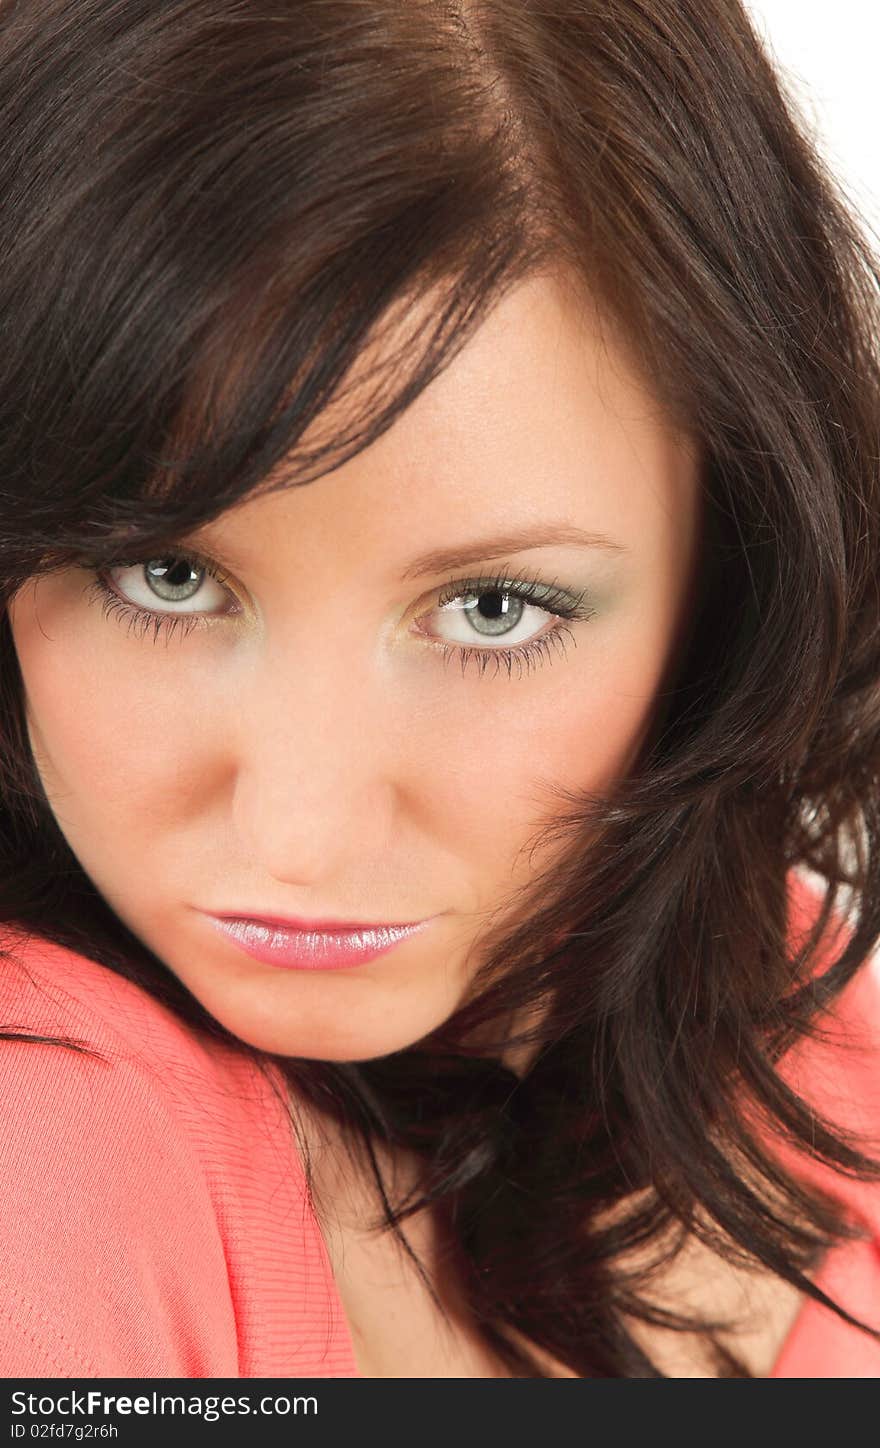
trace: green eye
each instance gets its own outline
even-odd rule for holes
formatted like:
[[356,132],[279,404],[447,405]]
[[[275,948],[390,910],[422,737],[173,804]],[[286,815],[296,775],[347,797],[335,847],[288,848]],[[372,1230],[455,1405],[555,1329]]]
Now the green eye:
[[[584,590],[574,592],[525,574],[505,572],[486,578],[468,578],[448,583],[441,592],[431,613],[439,613],[446,626],[458,631],[458,637],[432,637],[444,665],[458,657],[463,672],[473,662],[481,677],[491,665],[496,673],[504,666],[509,678],[514,668],[530,670],[535,662],[565,651],[565,639],[575,637],[571,624],[590,620],[597,613]],[[195,628],[205,627],[241,612],[226,574],[213,561],[188,549],[145,560],[127,560],[95,569],[89,592],[101,602],[104,616],[115,615],[141,638],[151,631],[154,643],[161,635],[168,641],[177,631],[183,638]],[[204,594],[206,581],[214,584],[225,607],[175,610],[154,607],[152,603],[187,604]],[[139,603],[109,577],[120,570],[138,571],[136,582],[145,596]],[[553,618],[556,622],[549,630],[545,623]]]
[[[460,659],[463,673],[469,662],[474,662],[482,676],[493,660],[496,673],[501,666],[506,667],[509,677],[514,666],[530,668],[536,659],[549,658],[552,649],[564,648],[564,636],[574,637],[569,623],[590,619],[596,611],[586,600],[586,592],[573,593],[531,577],[512,578],[507,573],[490,578],[460,580],[445,587],[438,600],[438,608],[459,630],[458,637],[439,641],[445,663],[457,655]],[[556,626],[534,633],[541,616],[558,619]],[[493,639],[505,647],[493,646]]]

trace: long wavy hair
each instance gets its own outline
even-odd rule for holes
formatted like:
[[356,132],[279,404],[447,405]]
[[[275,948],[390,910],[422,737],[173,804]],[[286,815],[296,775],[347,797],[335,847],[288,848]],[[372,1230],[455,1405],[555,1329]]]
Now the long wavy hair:
[[[880,751],[879,271],[860,220],[817,153],[738,0],[69,0],[19,0],[0,9],[0,287],[0,920],[80,952],[150,991],[197,1031],[281,1068],[294,1098],[332,1114],[374,1174],[380,1223],[406,1244],[405,1217],[424,1206],[437,1216],[472,1322],[514,1375],[542,1376],[537,1347],[582,1376],[663,1376],[626,1326],[631,1318],[704,1335],[722,1375],[749,1375],[706,1320],[660,1310],[625,1257],[641,1243],[671,1261],[681,1223],[726,1256],[755,1263],[827,1303],[807,1274],[823,1250],[854,1231],[833,1199],[783,1169],[753,1127],[758,1116],[835,1173],[880,1180],[880,1166],[841,1125],[816,1116],[776,1069],[787,1047],[820,1031],[822,1015],[880,939],[877,784]],[[274,487],[311,485],[381,435],[454,356],[504,291],[538,269],[564,263],[619,323],[664,406],[701,442],[704,555],[691,624],[637,765],[605,795],[561,792],[540,833],[560,846],[551,872],[536,872],[505,928],[487,932],[473,988],[449,1021],[407,1050],[353,1065],[267,1055],[233,1038],[112,912],[66,845],[36,775],[6,604],[27,580],[86,558],[96,566],[162,549],[244,498]],[[419,299],[430,303],[402,349],[376,368],[368,392],[344,388],[355,360]],[[799,868],[826,882],[814,928],[794,953],[788,931],[788,883]],[[411,1151],[422,1166],[417,1192],[393,1202],[375,1146]],[[532,1064],[518,1075],[499,1061],[513,1011],[528,1019]],[[844,895],[851,927],[830,960],[822,941]],[[302,437],[321,418],[324,443],[307,450]],[[341,397],[348,429],[332,424]]]

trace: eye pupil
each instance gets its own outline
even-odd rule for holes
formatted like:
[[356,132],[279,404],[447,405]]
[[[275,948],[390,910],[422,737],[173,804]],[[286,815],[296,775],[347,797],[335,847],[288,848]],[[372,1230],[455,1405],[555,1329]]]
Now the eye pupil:
[[[483,636],[499,635],[508,631],[518,623],[525,607],[524,601],[500,588],[487,588],[471,596],[470,602],[465,605],[467,616],[471,622]],[[483,624],[488,626],[482,629]]]
[[173,576],[182,569],[188,576],[192,570],[183,564],[181,560],[165,560],[152,560],[148,565],[148,570],[151,576],[160,578],[174,586],[179,586],[188,580],[186,578]]
[[202,570],[194,566],[184,558],[176,557],[151,560],[145,565],[145,573],[150,586],[155,585],[159,596],[165,600],[181,601],[192,596],[201,584]]
[[494,590],[481,596],[480,611],[486,618],[497,618],[503,615],[507,610],[505,606],[505,596],[499,590]]

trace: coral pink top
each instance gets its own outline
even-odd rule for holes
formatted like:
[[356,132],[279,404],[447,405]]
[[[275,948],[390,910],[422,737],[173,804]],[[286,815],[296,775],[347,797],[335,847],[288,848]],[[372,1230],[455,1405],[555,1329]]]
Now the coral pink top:
[[[220,1042],[205,1043],[145,991],[84,957],[34,937],[19,937],[13,960],[0,960],[0,1030],[75,1037],[102,1052],[104,1060],[55,1045],[0,1040],[0,1375],[7,1377],[357,1377],[353,1346],[318,1223],[308,1207],[302,1166],[285,1107],[286,1087],[276,1071],[280,1100],[256,1066]],[[839,1105],[840,1119],[880,1134],[880,978],[874,965],[860,972],[834,1010],[846,1034],[864,1048],[851,1052],[813,1044],[790,1055],[787,1069],[818,1108]],[[774,1377],[880,1377],[880,1344],[807,1299],[770,1375]],[[880,1327],[880,1187],[834,1177],[834,1189],[868,1231],[866,1239],[831,1250],[816,1280],[849,1310]],[[798,885],[794,922],[803,917],[807,899]]]

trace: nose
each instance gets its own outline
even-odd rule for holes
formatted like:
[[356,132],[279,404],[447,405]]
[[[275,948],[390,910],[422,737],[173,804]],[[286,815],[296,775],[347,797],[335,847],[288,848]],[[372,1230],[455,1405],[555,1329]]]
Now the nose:
[[388,688],[377,675],[368,677],[363,665],[326,643],[317,651],[311,648],[274,662],[268,656],[249,674],[247,691],[237,707],[233,823],[243,852],[260,872],[286,883],[321,887],[325,881],[362,879],[365,859],[389,858],[395,801],[394,742],[389,724]]

